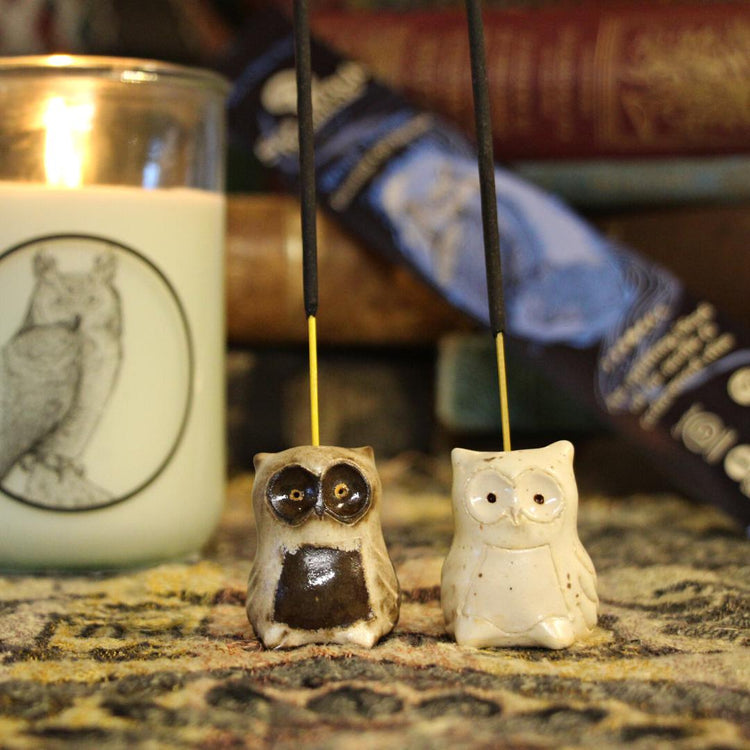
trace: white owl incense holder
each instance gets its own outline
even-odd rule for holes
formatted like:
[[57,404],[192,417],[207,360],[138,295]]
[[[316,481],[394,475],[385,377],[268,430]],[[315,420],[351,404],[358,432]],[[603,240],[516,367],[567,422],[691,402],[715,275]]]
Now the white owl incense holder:
[[454,478],[452,495],[455,530],[453,541],[442,571],[441,598],[446,627],[460,645],[476,647],[511,646],[537,646],[555,649],[565,648],[590,632],[596,624],[598,603],[595,570],[577,535],[578,494],[573,468],[573,445],[565,440],[541,449],[511,451],[504,349],[505,320],[489,106],[482,25],[479,0],[466,0],[476,124],[490,323],[496,342],[504,451],[487,453],[456,449],[452,453]]
[[300,446],[275,454],[259,454],[255,459],[256,475],[252,499],[258,534],[258,546],[248,585],[247,614],[256,634],[267,648],[290,647],[311,643],[348,643],[370,648],[396,625],[399,613],[399,591],[395,571],[387,553],[380,525],[381,487],[371,448],[349,449],[324,446]]
[[597,620],[596,575],[591,560],[579,540],[577,530],[578,495],[573,468],[573,445],[564,440],[543,448],[505,452],[479,452],[456,448],[452,453],[454,480],[453,487],[454,539],[442,570],[441,599],[447,629],[460,645],[476,647],[509,646],[539,646],[554,649],[565,648],[592,630]]

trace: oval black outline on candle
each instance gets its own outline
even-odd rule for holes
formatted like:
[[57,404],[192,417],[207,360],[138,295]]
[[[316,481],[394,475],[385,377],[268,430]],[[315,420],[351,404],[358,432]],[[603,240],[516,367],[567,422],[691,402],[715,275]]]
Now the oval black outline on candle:
[[[147,478],[133,489],[121,495],[117,495],[103,503],[78,507],[60,507],[45,504],[31,500],[5,488],[0,481],[0,492],[13,499],[26,505],[53,512],[78,513],[103,509],[126,501],[141,493],[157,479],[172,461],[183,439],[193,403],[195,368],[195,362],[193,338],[186,312],[177,291],[162,270],[142,253],[124,244],[103,236],[75,233],[42,235],[20,243],[0,254],[0,264],[11,255],[22,251],[40,243],[58,240],[82,240],[98,242],[116,249],[134,257],[152,271],[164,287],[175,307],[184,332],[186,348],[188,372],[186,394],[182,418],[171,446],[163,460]],[[6,342],[0,342],[1,349]]]

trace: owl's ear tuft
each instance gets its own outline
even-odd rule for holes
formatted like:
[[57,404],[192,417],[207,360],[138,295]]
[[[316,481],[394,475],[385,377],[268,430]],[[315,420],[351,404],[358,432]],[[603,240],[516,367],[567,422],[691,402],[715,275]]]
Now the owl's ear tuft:
[[474,462],[476,458],[476,452],[468,449],[458,448],[454,448],[451,452],[452,465],[454,469],[463,467]]
[[547,447],[559,459],[572,465],[575,451],[574,446],[569,440],[560,440]]
[[362,447],[351,449],[356,453],[364,457],[373,462],[375,461],[375,457],[374,450],[371,446],[362,446]]
[[98,255],[95,259],[93,267],[94,274],[106,282],[111,282],[114,278],[116,266],[116,257],[111,253]]
[[33,267],[36,278],[42,278],[57,272],[57,264],[55,258],[51,256],[48,252],[42,250],[34,256]]
[[258,472],[266,461],[272,454],[265,452],[259,453],[254,455],[253,462],[255,471]]

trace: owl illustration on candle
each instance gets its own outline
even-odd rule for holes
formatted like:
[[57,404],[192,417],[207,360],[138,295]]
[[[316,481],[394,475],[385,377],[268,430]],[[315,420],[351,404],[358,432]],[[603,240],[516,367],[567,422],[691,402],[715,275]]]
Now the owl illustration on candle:
[[399,611],[399,589],[395,571],[387,552],[380,524],[381,487],[371,448],[348,449],[328,446],[298,446],[276,454],[260,454],[255,457],[256,475],[252,495],[259,542],[248,582],[247,614],[256,634],[267,648],[292,647],[309,643],[348,643],[370,648],[396,625]]
[[454,478],[453,488],[454,538],[442,570],[441,599],[447,629],[460,645],[475,647],[510,646],[538,646],[554,649],[565,648],[595,628],[598,605],[595,569],[577,534],[578,495],[573,469],[573,445],[564,440],[542,448],[501,452],[478,452],[457,448],[452,451]]
[[24,475],[23,497],[30,502],[52,508],[84,508],[102,504],[110,500],[110,493],[87,479],[82,455],[98,424],[114,387],[122,360],[121,332],[122,318],[120,297],[114,283],[116,267],[115,256],[109,252],[98,255],[88,271],[61,271],[52,253],[40,250],[33,257],[34,282],[25,319],[19,329],[0,351],[0,483],[4,480],[14,466],[19,465]]

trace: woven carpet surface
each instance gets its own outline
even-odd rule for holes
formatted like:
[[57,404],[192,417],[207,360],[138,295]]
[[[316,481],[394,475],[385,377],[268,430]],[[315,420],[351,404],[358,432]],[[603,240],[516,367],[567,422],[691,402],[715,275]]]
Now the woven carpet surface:
[[748,544],[739,529],[719,512],[669,494],[621,496],[583,495],[578,529],[599,573],[600,623],[592,637],[562,652],[533,649],[461,649],[445,635],[439,603],[439,573],[452,533],[447,467],[400,459],[380,467],[385,486],[384,530],[402,587],[401,619],[395,631],[373,649],[313,646],[284,651],[265,651],[254,637],[244,613],[245,585],[255,544],[249,498],[250,476],[232,479],[226,513],[213,543],[200,559],[112,575],[84,576],[8,576],[0,578],[0,746],[4,748],[254,748],[465,748],[622,747],[750,748],[750,574]]

